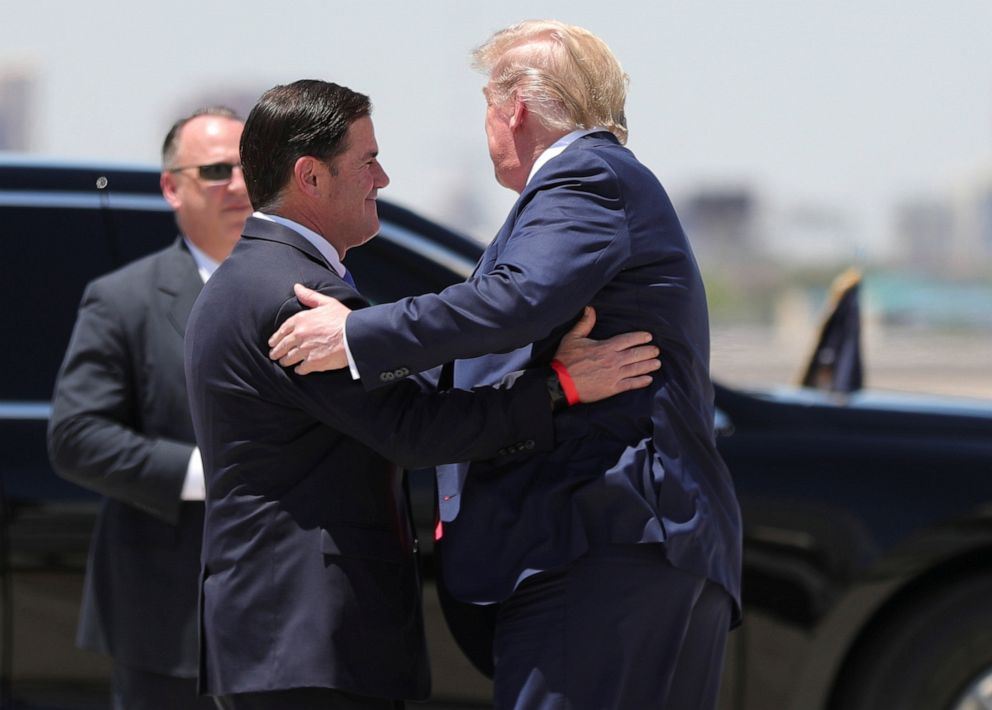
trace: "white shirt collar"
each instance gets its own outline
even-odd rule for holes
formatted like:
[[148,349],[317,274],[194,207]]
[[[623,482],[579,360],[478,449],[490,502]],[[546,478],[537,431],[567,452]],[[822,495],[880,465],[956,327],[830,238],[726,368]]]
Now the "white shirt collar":
[[324,238],[312,230],[296,222],[277,215],[272,215],[257,211],[251,216],[278,223],[291,229],[298,233],[314,246],[321,254],[336,273],[343,278],[346,270],[335,248]]
[[205,284],[209,278],[219,266],[220,262],[213,259],[192,243],[192,241],[183,234],[183,239],[186,245],[193,257],[197,267],[198,273]]
[[573,142],[580,137],[593,133],[606,131],[607,129],[596,127],[591,129],[577,129],[563,136],[542,152],[535,162],[528,176],[527,182],[528,184],[538,170],[552,159],[560,154]]

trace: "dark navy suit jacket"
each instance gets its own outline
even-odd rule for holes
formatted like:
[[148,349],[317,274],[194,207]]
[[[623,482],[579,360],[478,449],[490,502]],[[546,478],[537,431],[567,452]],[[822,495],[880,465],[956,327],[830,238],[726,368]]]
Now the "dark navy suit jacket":
[[194,442],[183,368],[183,336],[190,309],[203,284],[193,258],[180,238],[174,245],[93,281],[87,288],[55,388],[49,431],[49,455],[59,475],[106,496],[95,528],[85,582],[79,628],[80,646],[109,653],[118,663],[167,675],[194,677],[197,671],[196,614],[204,504],[179,500]]
[[442,552],[447,583],[456,597],[475,602],[501,601],[528,575],[566,563],[592,546],[614,543],[662,543],[672,564],[718,582],[739,601],[741,526],[733,484],[715,445],[712,386],[708,375],[709,345],[707,304],[697,265],[672,205],[657,178],[610,134],[596,133],[579,138],[534,174],[470,280],[441,292],[355,312],[347,320],[349,346],[367,387],[386,383],[385,373],[404,368],[417,372],[453,359],[456,387],[498,382],[507,372],[550,361],[557,342],[587,303],[595,307],[599,318],[591,337],[601,338],[636,329],[650,330],[662,352],[662,368],[649,388],[574,408],[557,417],[555,451],[518,462],[489,462],[439,470],[440,515],[445,524]]
[[207,488],[201,599],[201,685],[213,695],[309,687],[332,687],[364,695],[391,698],[424,698],[430,690],[414,544],[398,464],[414,468],[446,461],[495,455],[500,449],[549,450],[553,439],[550,407],[544,376],[522,376],[508,389],[424,394],[411,380],[370,394],[345,371],[301,376],[269,360],[267,338],[286,318],[302,309],[291,290],[298,281],[360,309],[366,302],[331,270],[315,248],[295,231],[270,221],[249,218],[241,241],[205,286],[191,313],[186,339],[186,370],[195,434],[203,456]]

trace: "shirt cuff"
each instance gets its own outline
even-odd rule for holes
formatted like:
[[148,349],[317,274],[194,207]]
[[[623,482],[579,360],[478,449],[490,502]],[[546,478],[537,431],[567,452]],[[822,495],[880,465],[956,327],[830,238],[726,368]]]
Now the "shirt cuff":
[[195,446],[190,457],[183,485],[181,492],[180,499],[186,501],[203,501],[205,498],[205,483],[201,456],[198,447]]
[[350,372],[353,380],[359,380],[360,376],[358,369],[349,347],[347,336],[347,317],[346,315],[342,333],[342,338]]

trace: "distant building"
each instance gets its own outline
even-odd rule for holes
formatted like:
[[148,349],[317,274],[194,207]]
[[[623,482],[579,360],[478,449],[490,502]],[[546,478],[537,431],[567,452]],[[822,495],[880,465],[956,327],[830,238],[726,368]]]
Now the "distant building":
[[775,214],[772,228],[767,235],[766,250],[768,257],[781,263],[805,267],[834,267],[838,270],[860,262],[865,257],[865,250],[848,212],[841,208],[820,204],[803,203],[784,207]]
[[705,188],[686,195],[678,205],[680,214],[695,251],[702,264],[721,268],[729,265],[736,269],[747,268],[794,266],[802,267],[836,265],[845,269],[864,255],[855,226],[847,212],[834,206],[808,203],[778,206],[765,203],[750,187],[733,188]]
[[32,148],[32,137],[30,129],[33,124],[33,108],[36,78],[31,68],[20,66],[0,67],[0,150],[22,152],[26,152]]
[[918,272],[935,275],[947,274],[952,271],[953,256],[956,227],[953,209],[949,201],[934,197],[922,197],[903,200],[895,206],[893,222],[894,264]]
[[704,263],[716,266],[739,261],[740,257],[755,253],[759,236],[759,210],[757,198],[751,189],[746,187],[706,187],[687,194],[678,205],[681,220],[698,258]]
[[992,276],[992,173],[987,173],[974,179],[970,184],[956,193],[954,202],[958,228],[956,231],[951,255],[953,275],[967,278]]

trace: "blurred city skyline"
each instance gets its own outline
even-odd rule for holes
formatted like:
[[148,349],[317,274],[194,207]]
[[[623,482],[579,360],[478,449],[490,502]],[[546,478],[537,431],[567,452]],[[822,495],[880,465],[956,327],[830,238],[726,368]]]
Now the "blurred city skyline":
[[504,2],[496,6],[459,2],[349,4],[307,0],[280,7],[254,0],[144,4],[108,0],[88,5],[67,2],[9,3],[0,35],[0,129],[29,153],[60,158],[157,163],[161,137],[174,117],[202,103],[233,102],[246,109],[268,86],[310,76],[335,81],[371,95],[383,163],[393,180],[382,195],[487,241],[515,197],[493,181],[483,130],[482,78],[469,65],[470,50],[497,29],[527,17],[553,17],[587,27],[609,43],[631,76],[628,109],[632,150],[658,174],[680,209],[702,195],[744,195],[761,217],[754,225],[765,251],[817,260],[890,258],[904,248],[898,222],[921,205],[952,204],[963,194],[988,192],[992,181],[992,3],[983,0],[790,3],[773,1],[692,3],[687,0],[640,6],[625,13],[600,2]]

